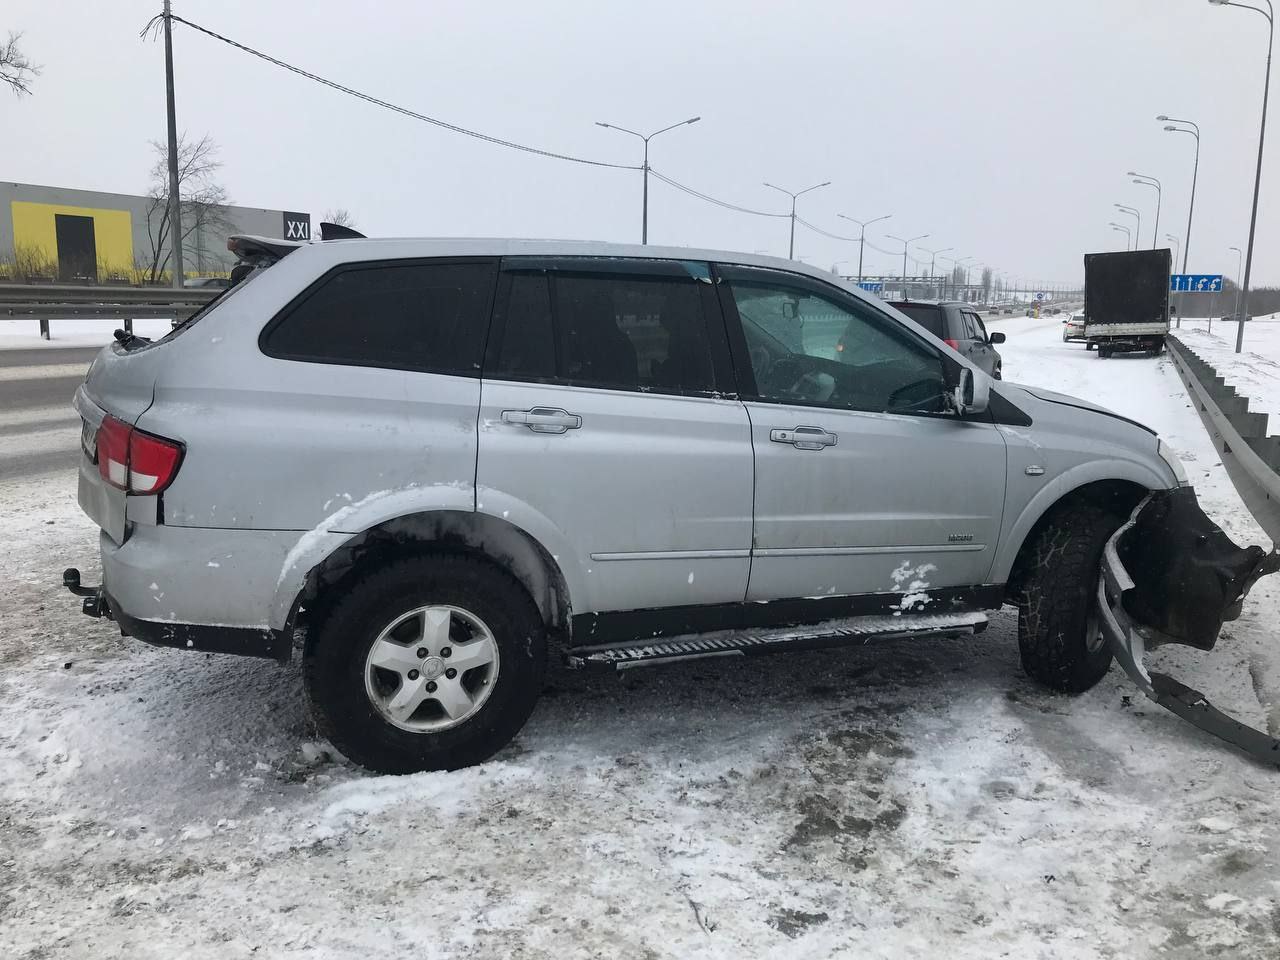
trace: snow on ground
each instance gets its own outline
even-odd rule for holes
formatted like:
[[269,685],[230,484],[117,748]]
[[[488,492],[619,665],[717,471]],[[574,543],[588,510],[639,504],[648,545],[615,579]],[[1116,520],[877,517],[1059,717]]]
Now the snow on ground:
[[[1142,698],[1116,667],[1096,689],[1077,699],[1045,693],[1019,672],[1014,617],[1006,610],[984,635],[962,641],[896,642],[770,658],[697,661],[610,676],[552,670],[540,705],[517,743],[486,765],[459,773],[377,778],[341,762],[312,739],[295,666],[146,648],[77,613],[78,602],[55,586],[63,566],[75,564],[94,582],[96,533],[75,507],[74,478],[66,472],[0,484],[0,615],[0,940],[7,956],[37,958],[253,957],[783,957],[1274,958],[1280,950],[1280,773],[1247,760]],[[1166,360],[1120,358],[1100,363],[1079,344],[1062,345],[1057,319],[1002,321],[1006,376],[1097,399],[1162,430],[1182,453],[1210,512],[1240,539],[1257,537]],[[1280,590],[1264,582],[1213,654],[1166,647],[1152,660],[1247,720],[1280,730],[1273,642]]]
[[1184,319],[1180,327],[1172,331],[1183,343],[1204,360],[1213,365],[1229,386],[1235,387],[1240,394],[1250,398],[1250,411],[1270,414],[1268,434],[1280,434],[1280,313],[1258,317],[1245,324],[1242,353],[1234,353],[1238,325],[1233,322],[1213,321],[1211,331],[1209,322],[1202,319]]
[[[105,345],[112,340],[114,330],[122,326],[123,321],[103,319],[50,319],[50,341],[43,340],[39,334],[39,322],[35,320],[16,320],[0,319],[0,350],[11,349],[28,349],[36,347],[85,347]],[[133,322],[134,334],[155,339],[171,330],[171,321],[167,319],[140,319]]]

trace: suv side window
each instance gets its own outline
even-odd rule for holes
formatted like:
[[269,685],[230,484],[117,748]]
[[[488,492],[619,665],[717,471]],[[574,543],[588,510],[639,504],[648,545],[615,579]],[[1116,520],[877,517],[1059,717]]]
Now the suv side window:
[[501,338],[488,374],[505,378],[545,380],[585,386],[682,394],[714,391],[713,366],[700,285],[693,277],[551,270],[546,272],[512,272],[508,296],[500,317]]
[[728,281],[728,294],[740,322],[740,346],[754,379],[754,396],[761,400],[880,412],[940,412],[944,411],[945,375],[941,356],[895,320],[854,299],[823,291],[821,284],[796,275],[744,267],[722,267],[719,274]]
[[989,338],[985,327],[979,315],[975,312],[971,314],[971,319],[974,326],[976,339],[984,343],[988,342]]
[[348,265],[330,274],[268,324],[259,339],[260,347],[268,356],[289,360],[478,376],[496,275],[497,261],[446,262],[403,261]]

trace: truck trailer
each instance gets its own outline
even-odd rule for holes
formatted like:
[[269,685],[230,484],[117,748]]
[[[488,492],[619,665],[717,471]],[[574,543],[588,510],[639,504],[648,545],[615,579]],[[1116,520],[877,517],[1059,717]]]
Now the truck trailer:
[[1169,298],[1170,250],[1166,249],[1085,254],[1085,338],[1088,347],[1096,349],[1098,358],[1106,359],[1114,353],[1144,351],[1156,356],[1163,350],[1170,323]]

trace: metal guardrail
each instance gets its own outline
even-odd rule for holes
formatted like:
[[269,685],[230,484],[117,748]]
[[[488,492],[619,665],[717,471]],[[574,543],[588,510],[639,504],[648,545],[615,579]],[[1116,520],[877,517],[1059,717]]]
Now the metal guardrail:
[[93,286],[62,284],[0,284],[0,319],[37,320],[40,325],[40,334],[45,340],[50,338],[49,321],[60,319],[97,319],[123,321],[125,331],[132,332],[133,319],[169,318],[182,319],[204,306],[221,291],[217,288],[189,288],[108,286]]
[[1259,525],[1276,546],[1280,546],[1280,452],[1280,437],[1267,436],[1267,415],[1248,411],[1248,399],[1238,395],[1213,368],[1173,336],[1166,338],[1170,355],[1206,428],[1227,472],[1242,500]]

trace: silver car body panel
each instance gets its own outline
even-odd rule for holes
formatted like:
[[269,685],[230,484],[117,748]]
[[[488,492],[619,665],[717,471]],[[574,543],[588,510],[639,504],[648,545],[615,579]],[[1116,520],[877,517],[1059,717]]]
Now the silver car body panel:
[[[719,399],[509,383],[465,377],[273,359],[257,347],[262,327],[311,283],[335,266],[359,261],[468,256],[606,256],[738,263],[799,273],[833,286],[933,339],[914,322],[825,271],[774,258],[673,248],[550,241],[364,239],[306,244],[240,286],[168,341],[127,350],[112,344],[98,356],[83,387],[83,403],[185,444],[185,460],[163,499],[163,525],[156,526],[157,499],[116,496],[85,457],[81,502],[102,529],[106,587],[131,616],[279,629],[285,625],[309,571],[354,535],[398,518],[443,511],[480,512],[520,530],[559,565],[574,613],[803,596],[909,590],[912,578],[893,580],[899,566],[932,565],[930,585],[1003,582],[1023,535],[1057,497],[1090,480],[1120,478],[1159,488],[1176,483],[1150,435],[1116,418],[1054,403],[1005,385],[998,388],[1035,420],[1025,429],[933,418],[750,405]],[[582,428],[546,435],[501,420],[501,412],[553,406],[582,416]],[[815,423],[831,423],[839,445],[816,452],[767,441],[767,428]],[[1039,478],[1023,474],[1033,463],[1047,468]]]

